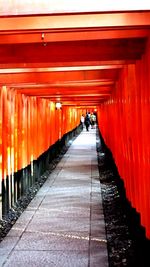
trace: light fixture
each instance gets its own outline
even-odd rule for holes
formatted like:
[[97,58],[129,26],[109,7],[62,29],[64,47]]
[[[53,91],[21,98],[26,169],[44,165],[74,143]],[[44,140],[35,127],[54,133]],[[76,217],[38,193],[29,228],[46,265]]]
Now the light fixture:
[[41,39],[44,40],[45,36],[45,34],[43,32],[41,35]]
[[56,109],[61,109],[62,105],[60,102],[56,102],[55,107],[56,105]]

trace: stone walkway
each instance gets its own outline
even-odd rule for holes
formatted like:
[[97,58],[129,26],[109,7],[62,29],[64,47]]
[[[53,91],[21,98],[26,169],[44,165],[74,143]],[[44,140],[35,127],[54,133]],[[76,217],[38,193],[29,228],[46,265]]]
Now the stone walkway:
[[96,149],[96,130],[91,128],[89,132],[83,131],[74,141],[67,152],[58,164],[54,171],[50,175],[48,179],[40,189],[35,197],[17,221],[8,234],[0,244],[0,266],[9,267],[100,267],[108,267],[107,243],[106,239],[104,218],[102,205],[101,190],[100,185]]

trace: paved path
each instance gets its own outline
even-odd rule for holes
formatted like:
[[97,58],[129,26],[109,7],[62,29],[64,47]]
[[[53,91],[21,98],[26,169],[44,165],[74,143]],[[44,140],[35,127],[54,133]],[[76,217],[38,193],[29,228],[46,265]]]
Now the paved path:
[[38,192],[27,208],[23,213],[5,238],[0,244],[0,266],[9,267],[100,267],[108,267],[107,243],[106,238],[100,186],[96,150],[96,136],[95,129],[90,129],[90,132],[83,131],[74,141],[67,152],[61,160],[54,171],[50,175],[48,179]]

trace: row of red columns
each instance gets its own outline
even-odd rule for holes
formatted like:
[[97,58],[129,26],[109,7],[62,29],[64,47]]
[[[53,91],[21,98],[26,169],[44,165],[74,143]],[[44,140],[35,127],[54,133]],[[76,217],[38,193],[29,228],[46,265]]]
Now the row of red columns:
[[100,129],[106,143],[112,152],[121,177],[124,181],[127,197],[133,207],[140,213],[141,223],[145,228],[146,232],[146,236],[150,239],[150,160],[150,142],[149,138],[150,122],[150,38],[147,43],[147,48],[145,54],[133,64],[126,65],[120,73],[120,77],[116,84],[111,97],[109,100],[100,105],[98,112],[99,124]]
[[[0,178],[5,182],[7,178],[10,184],[9,189],[13,188],[13,174],[29,165],[43,153],[48,150],[50,146],[60,139],[66,133],[72,130],[78,126],[80,122],[80,118],[83,110],[68,106],[63,106],[62,109],[56,109],[55,103],[49,100],[36,97],[30,97],[19,93],[14,89],[3,86],[0,90],[0,156]],[[0,185],[0,194],[2,194],[2,189]],[[2,215],[2,211],[0,211],[0,218]],[[13,195],[11,191],[9,195]],[[10,203],[10,206],[15,203]]]

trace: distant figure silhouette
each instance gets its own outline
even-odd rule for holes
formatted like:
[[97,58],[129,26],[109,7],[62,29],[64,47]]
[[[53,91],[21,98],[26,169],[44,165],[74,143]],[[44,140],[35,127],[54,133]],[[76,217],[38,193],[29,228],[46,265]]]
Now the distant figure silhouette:
[[88,112],[85,117],[85,121],[84,121],[86,128],[87,131],[89,131],[90,121],[90,114]]
[[85,118],[83,114],[82,113],[80,120],[82,126],[82,130],[84,128],[84,124]]
[[95,114],[93,113],[91,113],[90,118],[91,124],[91,128],[94,129],[95,128],[96,118]]

